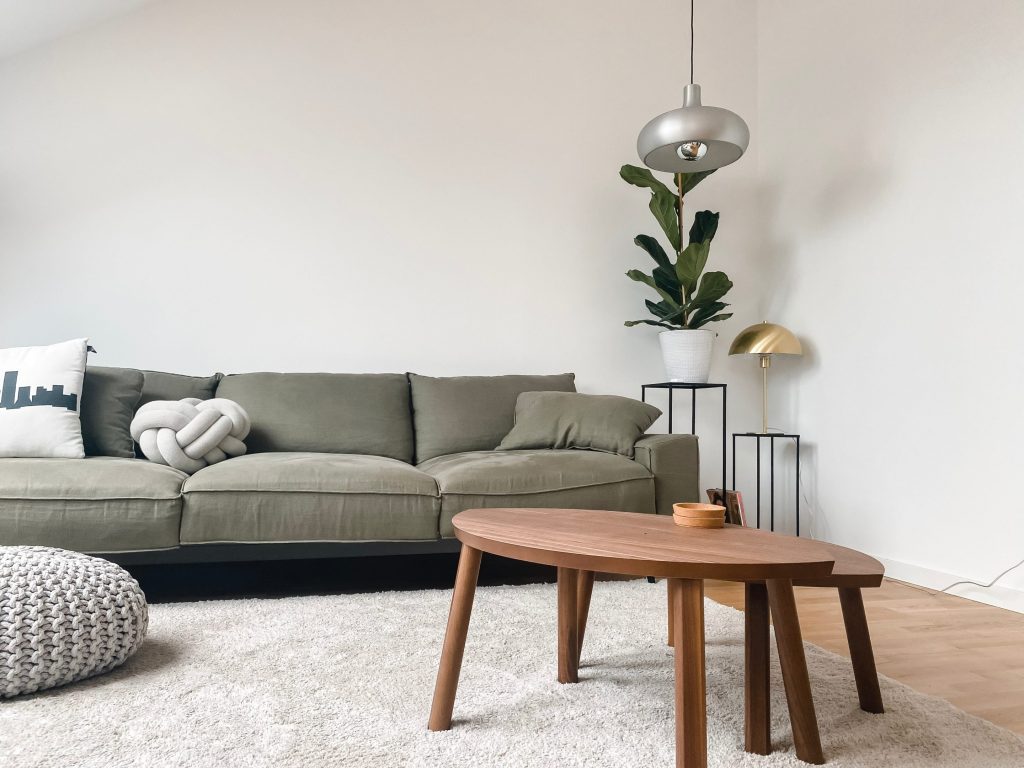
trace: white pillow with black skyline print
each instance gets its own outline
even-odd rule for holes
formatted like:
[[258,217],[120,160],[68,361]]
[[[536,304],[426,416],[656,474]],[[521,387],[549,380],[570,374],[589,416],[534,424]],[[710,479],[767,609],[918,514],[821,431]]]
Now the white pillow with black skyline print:
[[0,457],[85,458],[80,419],[80,403],[88,346],[87,339],[77,339],[48,346],[0,349]]

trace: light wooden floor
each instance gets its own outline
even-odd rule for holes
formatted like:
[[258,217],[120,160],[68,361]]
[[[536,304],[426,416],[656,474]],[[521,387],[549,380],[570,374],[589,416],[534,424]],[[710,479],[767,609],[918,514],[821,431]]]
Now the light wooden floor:
[[[863,590],[878,671],[919,691],[943,698],[957,707],[1024,735],[1024,615],[886,579],[880,588]],[[836,589],[797,588],[797,600],[803,639],[842,655],[849,656]],[[706,581],[706,595],[717,602],[743,609],[743,585]]]

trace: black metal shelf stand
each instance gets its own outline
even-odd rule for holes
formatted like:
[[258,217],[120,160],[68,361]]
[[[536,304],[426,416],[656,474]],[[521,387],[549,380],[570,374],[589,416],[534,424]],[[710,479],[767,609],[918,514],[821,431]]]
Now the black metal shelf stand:
[[722,394],[721,406],[722,422],[722,490],[726,489],[727,465],[727,384],[708,383],[662,382],[642,385],[642,400],[646,403],[647,389],[664,389],[669,391],[668,409],[667,413],[668,421],[668,432],[673,434],[674,416],[674,394],[676,390],[691,390],[691,407],[690,412],[691,430],[690,434],[696,435],[696,390],[713,389],[720,389]]
[[770,446],[769,481],[769,514],[770,530],[774,532],[774,459],[775,455],[774,444],[775,439],[791,439],[795,441],[795,522],[796,536],[800,536],[800,434],[775,433],[761,433],[750,432],[746,433],[733,433],[732,438],[733,465],[732,470],[732,488],[736,489],[736,437],[751,437],[756,439],[756,478],[757,482],[756,501],[756,527],[761,528],[761,439],[768,439]]

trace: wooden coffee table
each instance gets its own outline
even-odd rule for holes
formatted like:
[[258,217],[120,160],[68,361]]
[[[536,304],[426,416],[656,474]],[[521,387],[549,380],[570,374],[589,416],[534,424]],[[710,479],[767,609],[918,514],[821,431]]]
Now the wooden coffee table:
[[672,518],[645,514],[586,510],[501,508],[470,510],[454,516],[453,525],[462,547],[428,727],[431,731],[449,730],[482,552],[558,567],[558,682],[577,683],[581,629],[585,627],[590,590],[595,572],[668,578],[671,598],[672,635],[675,652],[676,768],[706,768],[707,742],[703,583],[704,578],[764,583],[772,612],[798,756],[809,762],[823,763],[820,741],[793,592],[793,580],[823,579],[832,573],[834,560],[826,548],[815,542],[732,525],[716,530],[677,527]]

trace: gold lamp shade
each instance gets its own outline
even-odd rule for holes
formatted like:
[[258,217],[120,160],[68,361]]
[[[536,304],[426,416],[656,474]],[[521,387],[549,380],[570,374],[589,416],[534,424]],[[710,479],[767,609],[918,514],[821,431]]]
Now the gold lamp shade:
[[777,354],[802,355],[802,346],[799,340],[793,333],[783,326],[765,321],[748,327],[741,331],[731,343],[729,355],[744,354],[755,354],[766,355]]
[[799,340],[793,333],[783,326],[765,321],[745,328],[734,338],[729,351],[729,355],[746,354],[755,354],[759,356],[762,370],[762,434],[768,434],[768,370],[771,364],[771,356],[776,354],[793,355],[803,355],[802,346]]

